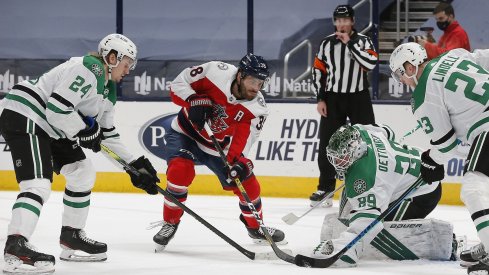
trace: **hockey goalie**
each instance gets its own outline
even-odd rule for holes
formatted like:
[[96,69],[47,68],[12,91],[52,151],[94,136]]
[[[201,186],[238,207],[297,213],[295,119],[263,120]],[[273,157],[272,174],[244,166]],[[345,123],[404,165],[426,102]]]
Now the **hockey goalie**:
[[[315,258],[327,258],[335,254],[351,241],[410,187],[420,177],[420,151],[416,148],[394,142],[394,133],[387,125],[355,125],[353,126],[343,126],[334,133],[327,147],[328,160],[332,163],[338,173],[345,178],[345,187],[341,197],[339,213],[326,214],[321,232],[320,244],[311,252]],[[382,221],[373,228],[354,246],[347,251],[333,266],[340,267],[356,267],[359,258],[405,260],[423,259],[438,260],[455,260],[456,247],[465,243],[461,238],[458,243],[453,233],[453,228],[450,223],[434,219],[424,219],[437,205],[441,197],[441,182],[423,183]]]

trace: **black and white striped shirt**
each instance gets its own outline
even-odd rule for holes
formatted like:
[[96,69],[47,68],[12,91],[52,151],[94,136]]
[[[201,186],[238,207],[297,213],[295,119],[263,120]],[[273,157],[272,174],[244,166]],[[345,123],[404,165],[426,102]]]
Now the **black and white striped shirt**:
[[337,39],[335,34],[326,37],[322,42],[315,60],[312,72],[313,84],[318,99],[325,99],[325,92],[348,93],[352,93],[368,89],[367,72],[375,67],[378,57],[378,55],[370,38],[353,30],[353,34],[350,36],[350,40],[346,45]]

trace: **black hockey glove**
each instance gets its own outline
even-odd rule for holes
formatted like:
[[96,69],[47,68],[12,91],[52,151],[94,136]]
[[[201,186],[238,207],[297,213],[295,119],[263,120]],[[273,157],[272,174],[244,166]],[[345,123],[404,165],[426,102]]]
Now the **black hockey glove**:
[[238,157],[240,158],[236,158],[232,166],[229,171],[229,177],[233,180],[237,178],[241,181],[243,181],[252,174],[252,171],[254,167],[252,161],[244,157]]
[[444,169],[444,165],[439,164],[434,161],[429,155],[430,150],[427,150],[421,154],[421,165],[420,170],[422,179],[427,183],[431,184],[433,182],[441,181],[444,177],[445,173]]
[[197,130],[202,130],[206,121],[212,113],[212,102],[210,98],[205,95],[201,95],[195,94],[188,97],[187,100],[190,106],[188,111],[188,115],[189,119],[193,124],[197,126]]
[[82,130],[77,134],[79,145],[84,148],[90,149],[94,152],[99,152],[101,149],[102,133],[99,125],[95,119],[87,116],[82,118],[86,125],[86,128]]
[[142,156],[136,160],[130,163],[130,165],[139,171],[139,175],[134,174],[129,170],[125,170],[129,175],[131,179],[132,184],[136,187],[141,189],[145,191],[149,194],[154,195],[158,193],[156,186],[156,182],[160,182],[157,176],[157,172],[156,171],[148,159]]

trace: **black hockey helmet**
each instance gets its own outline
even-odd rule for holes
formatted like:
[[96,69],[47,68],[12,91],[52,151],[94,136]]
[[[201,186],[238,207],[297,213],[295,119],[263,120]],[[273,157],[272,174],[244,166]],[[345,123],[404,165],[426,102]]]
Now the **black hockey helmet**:
[[333,21],[337,19],[338,18],[343,18],[350,17],[353,21],[354,19],[354,9],[349,5],[338,5],[334,11],[333,16]]
[[269,68],[267,63],[262,56],[257,56],[252,53],[248,53],[248,54],[244,56],[241,60],[239,64],[239,68],[243,75],[243,76],[249,75],[257,78],[262,80],[266,80],[270,74]]

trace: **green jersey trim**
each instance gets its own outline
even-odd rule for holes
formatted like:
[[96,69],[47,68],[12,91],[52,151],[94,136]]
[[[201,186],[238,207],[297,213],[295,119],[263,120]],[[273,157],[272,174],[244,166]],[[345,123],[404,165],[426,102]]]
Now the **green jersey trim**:
[[83,57],[83,65],[96,77],[97,85],[97,93],[99,94],[103,94],[104,92],[105,80],[105,69],[102,63],[97,57],[91,55],[87,55]]
[[413,114],[422,104],[423,104],[425,99],[426,93],[426,86],[428,78],[432,70],[437,64],[441,57],[442,57],[447,54],[447,52],[442,54],[436,58],[432,59],[425,67],[416,87],[414,91],[413,90],[412,101],[413,101],[411,105]]
[[[345,183],[346,194],[348,198],[353,198],[369,190],[374,186],[375,182],[377,167],[376,157],[375,153],[373,149],[372,141],[367,131],[357,128],[360,132],[362,138],[367,144],[367,154],[352,164],[347,171],[345,177],[346,185]],[[376,169],[372,169],[373,166]]]
[[350,224],[357,219],[362,218],[368,218],[375,219],[380,216],[376,214],[364,213],[359,213],[352,216],[353,217],[349,220],[349,224]]
[[469,138],[473,131],[477,128],[484,124],[489,122],[489,116],[478,121],[471,126],[466,136],[467,140],[469,140]]
[[56,113],[61,114],[69,114],[73,112],[71,111],[66,111],[62,110],[50,102],[48,102],[47,105],[47,109],[48,109]]
[[444,148],[439,149],[440,152],[442,153],[446,153],[450,151],[457,146],[458,142],[458,141],[456,138],[453,143],[448,146]]

